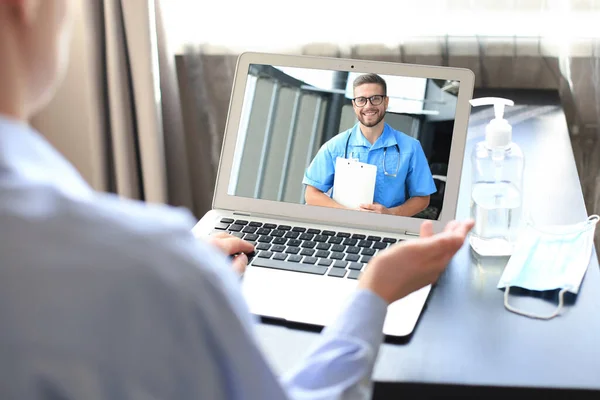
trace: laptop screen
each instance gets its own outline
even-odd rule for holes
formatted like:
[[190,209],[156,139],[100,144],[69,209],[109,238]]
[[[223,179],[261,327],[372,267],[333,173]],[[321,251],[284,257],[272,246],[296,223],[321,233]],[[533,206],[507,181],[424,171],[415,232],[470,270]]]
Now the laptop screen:
[[358,73],[342,71],[251,64],[248,71],[246,89],[227,194],[243,197],[326,207],[346,208],[361,212],[370,212],[437,220],[442,210],[460,81],[417,77]]

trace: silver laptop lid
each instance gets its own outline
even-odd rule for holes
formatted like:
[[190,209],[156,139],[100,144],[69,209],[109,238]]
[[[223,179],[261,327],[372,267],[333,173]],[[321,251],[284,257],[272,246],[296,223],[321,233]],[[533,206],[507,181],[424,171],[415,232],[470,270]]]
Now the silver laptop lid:
[[[472,71],[466,69],[332,58],[254,53],[244,53],[238,59],[216,185],[213,208],[237,211],[255,215],[271,215],[278,218],[408,234],[417,233],[423,219],[432,219],[436,233],[455,215],[474,77]],[[428,207],[414,216],[399,216],[311,205],[307,205],[305,199],[306,183],[310,182],[331,194],[331,189],[326,180],[327,158],[358,157],[362,162],[375,163],[379,170],[374,201],[390,208],[400,205],[416,193],[431,193]],[[366,101],[354,102],[353,82],[357,77],[369,73],[375,73],[386,82],[388,99],[383,114],[387,127],[380,139],[371,146],[361,134],[359,119],[372,117],[361,114],[359,105]],[[376,97],[367,101],[366,108],[381,100]],[[362,120],[367,125],[376,121]]]

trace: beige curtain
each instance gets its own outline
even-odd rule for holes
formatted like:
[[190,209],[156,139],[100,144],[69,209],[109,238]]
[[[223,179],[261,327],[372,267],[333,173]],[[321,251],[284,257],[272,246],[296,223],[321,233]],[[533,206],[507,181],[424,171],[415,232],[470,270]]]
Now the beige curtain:
[[95,190],[108,190],[110,177],[107,160],[106,125],[104,99],[102,42],[100,33],[102,29],[102,2],[74,2],[74,20],[70,57],[65,78],[52,101],[46,108],[32,118],[30,122],[40,132],[75,166],[85,179]]
[[191,180],[187,149],[188,145],[183,126],[180,99],[176,77],[174,52],[168,47],[165,29],[162,22],[160,3],[152,0],[104,0],[104,11],[106,74],[109,129],[108,140],[110,144],[109,161],[113,167],[114,185],[113,190],[120,195],[150,202],[162,203],[194,209],[193,193],[195,186]]
[[105,0],[103,12],[107,116],[109,122],[107,137],[110,146],[108,155],[113,174],[114,186],[110,188],[120,195],[150,202],[167,203],[171,200],[182,201],[178,192],[176,197],[169,193],[167,158],[178,150],[165,140],[165,121],[175,137],[181,129],[180,119],[173,118],[173,107],[177,107],[177,96],[170,90],[168,70],[169,66],[167,51],[161,39],[163,31],[159,31],[160,10],[152,0]]
[[193,208],[191,193],[192,184],[189,175],[179,93],[176,79],[174,55],[168,47],[162,22],[160,4],[152,0],[75,1],[75,25],[69,67],[65,80],[52,104],[32,120],[32,124],[46,135],[53,145],[68,158],[96,190],[116,193],[121,196],[156,203],[165,203]]

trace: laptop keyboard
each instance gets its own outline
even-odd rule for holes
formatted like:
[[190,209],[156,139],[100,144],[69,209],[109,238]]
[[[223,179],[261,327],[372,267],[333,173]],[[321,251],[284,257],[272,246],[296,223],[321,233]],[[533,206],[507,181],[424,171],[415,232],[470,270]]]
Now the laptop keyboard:
[[300,226],[283,225],[238,219],[223,218],[214,226],[215,232],[224,231],[252,243],[255,247],[255,252],[249,255],[249,266],[270,268],[328,276],[340,278],[357,279],[365,265],[381,250],[398,241],[394,238],[356,234],[341,231],[323,230]]

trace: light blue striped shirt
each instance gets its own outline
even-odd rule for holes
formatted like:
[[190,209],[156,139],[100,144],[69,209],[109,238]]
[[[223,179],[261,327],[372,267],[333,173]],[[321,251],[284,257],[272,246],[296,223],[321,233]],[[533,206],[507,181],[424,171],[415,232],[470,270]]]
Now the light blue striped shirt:
[[250,314],[241,294],[239,281],[225,256],[191,234],[195,219],[185,210],[136,202],[93,191],[70,164],[36,132],[24,124],[0,116],[0,377],[0,399],[87,399],[178,399],[346,399],[369,398],[371,394],[370,376],[383,337],[382,328],[387,309],[385,302],[370,291],[358,290],[334,324],[324,329],[316,345],[295,369],[279,377],[271,370],[258,344],[253,327],[256,321]]

